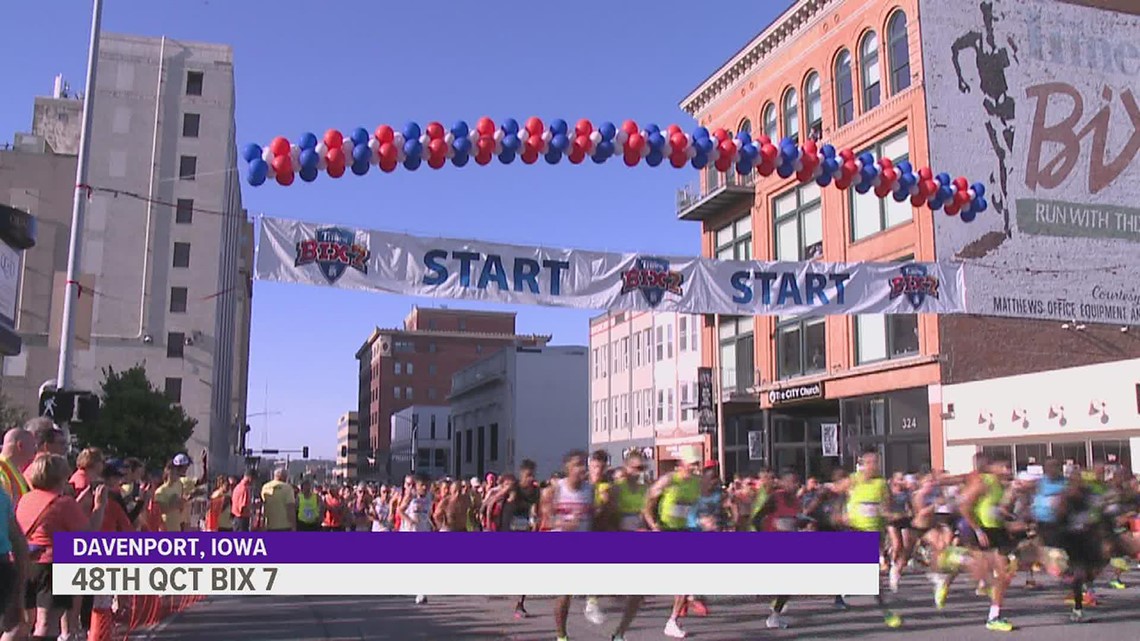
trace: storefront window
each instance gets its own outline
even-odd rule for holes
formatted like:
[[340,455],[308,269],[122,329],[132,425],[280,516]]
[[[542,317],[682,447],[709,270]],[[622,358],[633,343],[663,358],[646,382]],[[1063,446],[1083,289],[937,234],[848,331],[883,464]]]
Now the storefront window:
[[1131,449],[1129,440],[1111,440],[1109,441],[1092,441],[1093,464],[1104,464],[1108,466],[1117,466],[1125,472],[1133,471],[1131,456]]
[[1012,451],[1014,447],[1007,445],[998,445],[996,446],[983,446],[980,448],[980,452],[991,460],[1005,460],[1012,461],[1014,460]]
[[1055,442],[1051,444],[1051,457],[1056,459],[1064,465],[1072,464],[1084,468],[1088,467],[1087,448],[1087,442],[1079,441],[1081,442]]
[[743,394],[754,385],[754,337],[752,317],[721,317],[719,331],[720,364],[723,392]]
[[1044,461],[1048,458],[1048,448],[1047,444],[1039,443],[1041,444],[1019,444],[1014,447],[1015,453],[1015,466],[1017,471],[1025,471],[1031,465],[1042,465]]
[[776,333],[776,349],[778,361],[778,373],[781,380],[823,371],[826,369],[826,338],[825,323],[823,319],[798,320],[787,320],[780,318]]

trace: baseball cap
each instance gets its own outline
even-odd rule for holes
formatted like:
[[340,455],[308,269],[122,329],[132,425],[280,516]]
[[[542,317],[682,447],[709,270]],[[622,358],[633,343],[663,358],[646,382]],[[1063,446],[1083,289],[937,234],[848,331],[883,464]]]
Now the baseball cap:
[[717,461],[709,459],[704,462],[703,466],[705,470],[711,469],[715,469],[719,467],[719,465]]
[[693,465],[701,463],[700,455],[697,448],[689,446],[683,449],[680,455],[680,460],[687,465]]
[[175,467],[180,467],[187,466],[191,465],[191,459],[184,453],[179,453],[173,458],[172,463]]
[[105,460],[104,464],[103,475],[106,478],[121,477],[125,477],[125,467],[120,459],[114,458]]
[[470,484],[473,486],[477,486],[481,484],[481,480],[476,476],[473,476],[470,480]]

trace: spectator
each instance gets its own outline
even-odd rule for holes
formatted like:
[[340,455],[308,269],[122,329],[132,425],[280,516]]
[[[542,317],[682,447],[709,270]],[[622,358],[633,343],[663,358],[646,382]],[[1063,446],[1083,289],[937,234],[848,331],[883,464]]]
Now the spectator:
[[231,508],[232,500],[232,493],[235,483],[232,479],[222,475],[217,477],[214,491],[211,495],[206,521],[206,531],[213,531],[228,532],[233,531],[233,517]]
[[104,459],[102,451],[98,448],[86,448],[79,453],[76,463],[77,470],[71,475],[69,482],[77,495],[81,494],[94,482],[98,481],[103,476]]
[[102,532],[130,532],[136,529],[122,494],[122,485],[127,473],[122,462],[116,459],[108,459],[103,465],[102,474],[108,497],[102,528]]
[[34,435],[36,453],[53,454],[66,457],[69,447],[66,434],[49,419],[45,417],[37,417],[29,421],[24,427]]
[[230,512],[232,517],[233,531],[238,532],[247,532],[251,530],[252,516],[252,501],[253,493],[252,484],[256,477],[256,470],[250,469],[245,472],[242,478],[235,486],[231,494]]
[[101,484],[93,490],[94,508],[88,515],[72,497],[64,493],[71,468],[62,455],[39,454],[27,469],[27,479],[32,489],[20,502],[16,510],[16,519],[21,529],[27,536],[31,565],[25,603],[27,608],[36,610],[33,638],[48,639],[58,637],[60,617],[71,608],[74,601],[71,596],[55,595],[52,588],[53,535],[57,532],[76,532],[97,530],[102,525],[107,504],[106,487]]
[[291,531],[296,529],[297,505],[296,496],[292,486],[288,482],[288,471],[282,468],[276,470],[273,479],[262,486],[261,495],[264,510],[265,528],[269,531]]
[[31,431],[25,428],[14,428],[5,432],[2,449],[0,451],[0,484],[10,497],[14,507],[23,495],[27,493],[30,489],[22,472],[35,456],[35,438]]
[[161,531],[177,532],[184,531],[187,519],[186,510],[186,501],[183,495],[183,484],[177,468],[172,464],[164,468],[162,484],[154,491],[154,501],[161,513]]

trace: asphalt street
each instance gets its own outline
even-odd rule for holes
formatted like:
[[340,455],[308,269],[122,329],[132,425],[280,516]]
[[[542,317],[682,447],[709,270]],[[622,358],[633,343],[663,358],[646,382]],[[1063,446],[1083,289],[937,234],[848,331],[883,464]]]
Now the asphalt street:
[[[709,617],[686,619],[689,638],[703,641],[859,639],[865,641],[954,641],[1009,636],[1045,641],[1140,640],[1140,572],[1126,576],[1134,585],[1123,591],[1100,587],[1101,605],[1088,611],[1093,621],[1079,626],[1067,622],[1068,607],[1059,586],[1047,582],[1035,592],[1024,589],[1020,578],[1011,592],[1003,613],[1019,627],[1014,633],[988,632],[983,626],[988,604],[963,580],[956,585],[944,612],[934,610],[930,585],[917,574],[906,577],[893,605],[906,621],[900,630],[887,629],[869,597],[852,598],[849,612],[835,612],[830,599],[810,598],[790,603],[787,615],[793,627],[785,630],[766,630],[764,620],[769,612],[768,599],[712,598]],[[214,641],[221,638],[248,641],[409,641],[413,640],[550,641],[554,639],[550,599],[528,600],[529,618],[518,622],[512,618],[512,601],[502,598],[474,597],[437,597],[418,607],[410,597],[227,597],[211,599],[185,612],[148,636],[132,635],[131,641]],[[651,598],[626,639],[630,641],[667,640],[662,631],[670,606],[668,598]],[[571,613],[569,636],[575,641],[608,640],[617,619],[619,603],[602,599],[610,619],[602,626],[591,626],[582,615],[583,600],[576,601]]]

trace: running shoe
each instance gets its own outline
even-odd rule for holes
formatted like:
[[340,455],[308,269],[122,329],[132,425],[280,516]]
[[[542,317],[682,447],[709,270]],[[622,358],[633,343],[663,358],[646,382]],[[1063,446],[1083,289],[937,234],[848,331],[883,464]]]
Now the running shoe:
[[569,637],[558,637],[557,636],[556,641],[569,641]]
[[588,599],[584,610],[584,615],[587,620],[594,625],[603,625],[605,622],[605,616],[600,607],[597,600],[592,598]]
[[1071,623],[1086,623],[1090,621],[1090,619],[1086,617],[1083,610],[1073,609],[1070,614],[1069,621]]
[[987,621],[986,625],[986,629],[991,631],[1010,632],[1016,628],[1009,621],[1003,618],[995,618]]
[[940,610],[944,609],[947,602],[949,591],[949,582],[943,581],[936,585],[934,597],[936,608]]
[[688,636],[686,632],[675,619],[670,619],[665,626],[663,633],[667,636],[673,638],[682,639]]
[[427,597],[424,595],[419,595],[415,597],[415,604],[418,605],[422,605],[427,603]]
[[774,612],[766,619],[766,627],[770,629],[787,629],[789,625],[786,619],[779,614]]
[[884,622],[887,627],[894,629],[896,629],[902,626],[903,622],[902,618],[893,612],[887,612],[884,617]]
[[[835,610],[842,611],[848,611],[848,605],[845,600],[842,596],[836,596],[834,602],[833,606]],[[786,605],[785,608],[786,611]]]
[[690,599],[687,605],[689,610],[691,610],[694,615],[701,617],[707,617],[709,612],[707,605],[702,601],[698,599]]
[[519,606],[515,608],[513,615],[515,619],[519,620],[527,618],[528,614],[524,607]]
[[[1097,597],[1089,592],[1085,592],[1082,599],[1084,607],[1096,607],[1099,603]],[[1074,600],[1071,595],[1066,598],[1066,603],[1072,607],[1074,604]]]
[[1127,589],[1127,585],[1119,579],[1114,579],[1108,582],[1109,586],[1113,588],[1118,590],[1122,590]]

